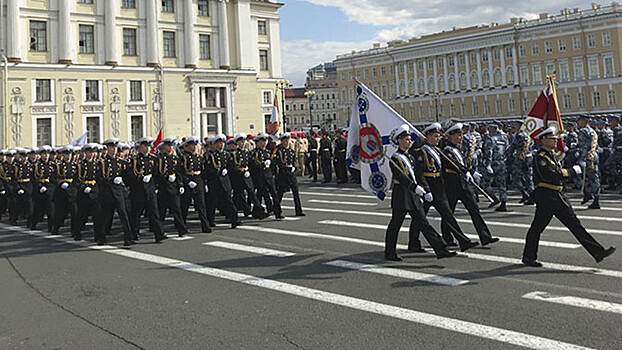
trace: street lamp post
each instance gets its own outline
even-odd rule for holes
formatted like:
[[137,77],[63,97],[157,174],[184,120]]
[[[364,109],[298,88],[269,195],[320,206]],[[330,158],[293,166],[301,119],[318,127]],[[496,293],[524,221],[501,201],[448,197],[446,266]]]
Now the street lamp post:
[[309,130],[311,131],[313,123],[312,120],[312,110],[311,103],[312,99],[316,94],[317,93],[313,90],[307,90],[309,91],[305,91],[304,95],[308,98],[308,102],[309,118]]
[[281,92],[282,113],[283,119],[283,129],[286,130],[286,121],[285,100],[285,90],[289,85],[289,81],[287,80],[278,80],[276,83],[277,92],[279,89]]

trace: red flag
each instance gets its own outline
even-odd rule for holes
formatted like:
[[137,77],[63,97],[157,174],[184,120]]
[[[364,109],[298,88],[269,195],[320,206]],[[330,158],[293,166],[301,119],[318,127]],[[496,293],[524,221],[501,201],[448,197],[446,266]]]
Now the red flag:
[[163,138],[163,133],[161,128],[158,134],[158,135],[153,144],[152,151],[151,149],[152,154],[156,154],[156,152],[158,145],[162,142]]
[[[534,105],[525,120],[522,127],[539,146],[540,143],[536,137],[547,128],[553,126],[557,128],[558,135],[564,133],[564,128],[557,100],[555,82],[555,77],[552,76],[547,77],[548,85],[540,94]],[[563,153],[565,148],[562,137],[558,142],[557,149]]]
[[275,94],[274,98],[274,102],[271,116],[268,127],[268,129],[267,133],[271,135],[275,135],[279,132],[278,111],[278,104],[276,94]]

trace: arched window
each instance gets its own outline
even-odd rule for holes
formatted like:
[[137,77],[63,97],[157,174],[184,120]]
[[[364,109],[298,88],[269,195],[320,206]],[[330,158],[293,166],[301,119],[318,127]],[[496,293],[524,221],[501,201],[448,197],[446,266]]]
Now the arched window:
[[398,95],[403,96],[407,95],[407,92],[405,86],[405,81],[403,80],[400,81],[400,86]]
[[415,86],[414,79],[410,79],[409,84],[409,93],[410,95],[414,95],[415,93]]
[[464,91],[467,89],[467,77],[465,72],[462,72],[460,75],[460,89]]
[[514,70],[512,66],[508,67],[507,66],[506,77],[507,83],[509,86],[513,86],[515,83],[515,77]]
[[421,94],[425,93],[425,87],[424,80],[421,78],[419,78],[418,81],[418,90],[419,94]]
[[450,91],[454,91],[456,90],[455,79],[454,74],[450,74],[448,78],[448,82],[449,88]]
[[494,72],[494,86],[501,86],[502,84],[502,74],[500,69],[498,68],[496,68]]
[[438,79],[438,83],[439,91],[444,91],[446,90],[445,85],[444,77],[442,74]]
[[434,77],[432,76],[430,76],[428,80],[428,92],[434,92],[435,90]]
[[476,71],[472,71],[471,74],[471,89],[475,90],[476,89],[479,87],[479,80],[478,75]]
[[490,74],[488,70],[484,70],[482,73],[482,85],[485,87],[490,87]]

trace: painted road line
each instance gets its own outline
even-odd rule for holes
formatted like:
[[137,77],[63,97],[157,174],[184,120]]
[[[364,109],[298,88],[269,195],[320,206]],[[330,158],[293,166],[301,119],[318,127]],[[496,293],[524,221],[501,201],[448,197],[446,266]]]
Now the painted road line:
[[[253,226],[240,226],[238,229],[260,232],[302,237],[313,238],[354,243],[371,246],[384,247],[384,242],[367,240],[355,238],[317,233],[296,231]],[[583,273],[618,278],[622,279],[622,271],[601,269],[589,267],[554,263],[542,262],[544,268],[577,273]],[[521,259],[511,258],[485,254],[478,254],[467,252],[459,253],[460,256],[477,260],[489,261],[515,265],[522,265]],[[396,248],[406,250],[407,245],[398,244]]]
[[[305,195],[319,196],[336,197],[357,198],[363,199],[367,199],[371,200],[373,199],[377,199],[377,197],[371,195],[355,194],[337,193],[333,192],[329,193],[321,192],[312,192],[302,191],[304,192],[299,192],[300,194]],[[387,196],[386,199],[390,198],[391,197]]]
[[[341,226],[363,228],[375,229],[382,230],[386,230],[386,225],[371,224],[367,223],[353,222],[334,220],[323,220],[318,222],[320,224],[332,225]],[[559,242],[545,241],[540,241],[540,246],[547,246],[561,248],[572,249],[576,249],[582,246],[579,244],[575,244]],[[494,236],[500,238],[500,242],[520,244],[524,245],[526,240],[522,239]],[[409,227],[403,227],[399,230],[402,232],[409,232]],[[478,235],[465,235],[472,239],[479,239]]]
[[301,220],[301,217],[286,217],[281,220],[288,221],[297,221]]
[[546,292],[537,291],[523,295],[522,298],[553,303],[601,311],[622,314],[622,304],[577,297],[569,296],[563,296],[553,295]]
[[203,245],[216,247],[246,252],[258,254],[267,256],[284,257],[289,257],[297,255],[294,253],[276,250],[258,247],[226,242],[220,241],[213,241],[209,242],[202,243]]
[[275,291],[343,307],[393,318],[463,334],[528,348],[547,350],[551,349],[568,350],[588,350],[591,348],[510,330],[452,318],[423,312],[344,295],[301,286],[255,276],[200,265],[189,262],[154,255],[130,250],[121,249],[110,246],[99,246],[84,242],[71,242],[72,244],[115,255],[208,276],[236,282],[243,284]]
[[[304,210],[307,211],[324,212],[336,214],[347,214],[367,216],[377,216],[391,218],[393,214],[387,213],[370,211],[368,212],[349,210],[339,210],[323,208],[313,208],[305,207]],[[516,228],[523,228],[526,230],[530,228],[530,224],[513,223],[509,222],[490,221],[486,220],[486,224],[492,226],[496,226]],[[610,230],[594,229],[587,227],[588,232],[592,233],[618,236],[622,236],[622,231],[614,231]],[[564,226],[555,226],[549,225],[545,230],[569,232],[568,228]],[[456,221],[462,223],[472,224],[471,219],[466,219],[456,218]],[[440,221],[441,217],[427,217],[431,220]],[[283,209],[295,209],[294,207],[282,206]]]
[[405,279],[425,282],[449,286],[459,286],[470,282],[467,280],[457,279],[455,278],[422,273],[406,270],[386,267],[341,260],[333,260],[323,264],[347,269],[363,271],[378,274]]
[[173,240],[178,241],[183,241],[190,240],[194,239],[194,237],[186,235],[182,237],[177,236],[179,235],[170,234],[166,234],[167,237]]
[[354,202],[332,201],[328,200],[320,200],[310,199],[312,200],[308,200],[308,202],[313,203],[330,204],[343,205],[364,206],[374,206],[378,205],[378,203],[374,203]]

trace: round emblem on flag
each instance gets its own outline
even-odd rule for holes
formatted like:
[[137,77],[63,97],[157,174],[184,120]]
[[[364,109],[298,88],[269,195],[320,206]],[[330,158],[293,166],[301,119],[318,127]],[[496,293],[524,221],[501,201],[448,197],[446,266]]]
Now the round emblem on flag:
[[358,164],[360,159],[360,147],[359,145],[355,145],[351,148],[350,155],[350,159],[353,165],[354,164]]
[[365,123],[360,126],[360,160],[365,163],[369,164],[376,163],[383,158],[383,149],[382,140],[379,132],[376,127],[372,124]]
[[537,124],[535,120],[533,119],[529,119],[525,121],[524,127],[527,132],[531,134],[532,132],[536,130],[537,126]]
[[389,139],[390,144],[396,148],[399,148],[399,144],[398,143],[395,139],[395,133],[396,133],[398,129],[397,128],[393,130],[392,130],[390,134]]
[[380,192],[384,190],[387,184],[387,179],[385,175],[381,172],[373,172],[369,177],[368,181],[370,188],[377,192]]
[[360,95],[357,102],[358,104],[358,110],[360,115],[366,114],[368,112],[369,108],[369,102],[368,98],[364,95]]

